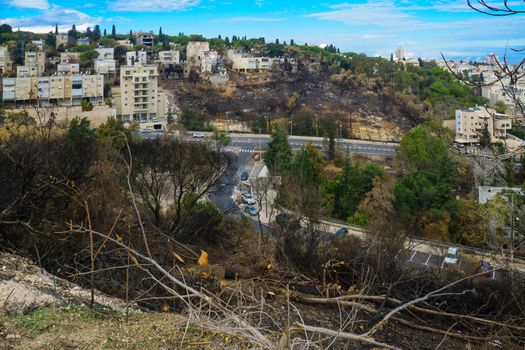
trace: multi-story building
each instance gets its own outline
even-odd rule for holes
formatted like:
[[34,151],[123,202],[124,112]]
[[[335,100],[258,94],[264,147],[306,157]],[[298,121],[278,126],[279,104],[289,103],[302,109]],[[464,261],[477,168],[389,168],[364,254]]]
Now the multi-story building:
[[16,76],[19,78],[36,77],[40,76],[38,69],[36,66],[17,66],[16,69]]
[[171,51],[160,51],[159,54],[159,63],[163,64],[164,65],[170,65],[179,64],[180,62],[180,55],[179,51],[173,50],[169,50]]
[[218,55],[216,51],[204,51],[201,58],[200,63],[200,68],[201,72],[210,73],[216,70],[216,69],[218,62]]
[[228,50],[227,55],[228,59],[232,62],[232,69],[236,71],[245,72],[259,70],[266,70],[270,69],[275,62],[279,60],[266,57],[255,57],[250,53],[234,50]]
[[138,45],[153,46],[154,44],[154,37],[153,32],[134,32],[133,35],[136,44]]
[[57,75],[48,77],[22,77],[3,79],[3,93],[2,98],[4,102],[20,105],[35,103],[41,106],[56,105],[80,105],[83,99],[93,103],[99,103],[103,102],[104,94],[104,77],[101,75]]
[[13,73],[12,72],[13,67],[9,51],[7,47],[5,46],[0,46],[0,76],[8,76]]
[[131,51],[126,53],[126,65],[130,66],[137,65],[146,65],[147,63],[147,52],[145,51]]
[[144,123],[157,122],[161,119],[165,118],[167,111],[167,99],[165,94],[159,91],[158,82],[158,73],[157,66],[153,65],[135,66],[124,66],[120,68],[120,91],[115,97],[117,108],[117,115],[121,116],[124,122],[134,121],[138,121],[142,124]]
[[114,48],[96,48],[98,49],[94,49],[99,53],[99,57],[98,55],[97,59],[113,60],[114,58]]
[[46,56],[45,52],[36,52],[26,51],[25,54],[25,66],[26,66],[30,69],[36,68],[37,75],[40,76],[45,72]]
[[68,34],[56,34],[56,48],[58,48],[61,46],[66,47],[69,39]]
[[78,63],[80,60],[80,53],[76,52],[62,52],[60,55],[60,62],[63,63]]
[[77,75],[80,73],[79,64],[77,63],[61,63],[57,64],[57,74],[60,75]]
[[505,139],[507,136],[507,130],[512,129],[512,120],[510,116],[496,113],[494,109],[477,106],[466,110],[456,110],[455,117],[456,143],[465,144],[475,144],[479,142],[485,124],[493,142],[495,142],[499,139]]
[[502,102],[505,104],[507,113],[512,113],[521,112],[519,109],[519,105],[523,105],[525,102],[525,87],[523,87],[518,84],[513,86],[503,86],[495,85],[483,86],[481,89],[483,97],[489,100],[489,106],[494,107],[497,102]]
[[400,61],[405,59],[404,49],[402,47],[398,47],[400,48],[397,48],[395,53],[396,57],[397,60]]
[[44,40],[40,39],[42,40],[32,40],[31,43],[35,46],[41,51],[45,50],[44,49]]
[[122,40],[117,40],[118,46],[123,46],[128,48],[132,48],[133,47],[133,43],[130,41],[131,40],[127,38]]
[[204,52],[210,51],[209,48],[209,42],[203,41],[190,41],[187,45],[186,51],[186,55],[187,63],[192,66],[199,67],[201,66],[201,62]]
[[110,75],[116,75],[116,61],[114,58],[114,48],[99,48],[95,50],[99,53],[98,58],[94,60],[94,66],[95,72],[99,74]]

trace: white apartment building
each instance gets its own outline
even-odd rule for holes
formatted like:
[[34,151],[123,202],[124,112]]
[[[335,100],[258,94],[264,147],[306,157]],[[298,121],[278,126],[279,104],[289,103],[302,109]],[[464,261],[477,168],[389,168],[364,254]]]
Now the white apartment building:
[[62,52],[60,55],[60,62],[63,63],[78,63],[80,60],[80,53],[78,52]]
[[99,53],[99,57],[98,55],[97,59],[113,60],[114,58],[114,48],[96,48],[98,49],[94,49]]
[[486,125],[493,141],[495,142],[499,139],[505,139],[507,136],[507,130],[512,129],[512,120],[510,116],[496,113],[494,109],[477,106],[476,107],[463,110],[456,110],[455,122],[456,136],[455,142],[463,144],[475,144],[479,142],[480,136],[485,125]]
[[139,45],[153,46],[154,44],[154,37],[153,32],[134,32],[133,35],[136,44]]
[[31,43],[37,47],[40,51],[43,51],[44,49],[44,40],[40,39],[42,40],[32,40]]
[[31,70],[34,68],[36,68],[37,75],[40,76],[45,72],[46,56],[45,52],[34,52],[26,51],[25,54],[25,66],[26,66]]
[[131,51],[126,53],[126,65],[128,66],[139,65],[146,65],[147,63],[147,55],[146,51]]
[[66,47],[68,43],[68,34],[56,34],[56,48],[59,48],[62,44],[62,46]]
[[159,54],[159,63],[164,64],[162,65],[179,64],[180,62],[180,55],[179,51],[174,50],[170,50],[168,51],[160,51]]
[[165,122],[159,120],[165,118],[167,111],[167,96],[159,90],[158,83],[158,71],[156,65],[136,66],[124,66],[120,68],[120,91],[115,97],[117,109],[117,115],[121,116],[124,122],[135,121],[140,121],[142,127],[143,123],[159,122],[155,128],[159,125],[163,126]]
[[60,75],[77,75],[80,73],[79,64],[77,63],[61,63],[57,64],[57,74]]
[[19,78],[36,77],[40,76],[38,69],[36,66],[17,66],[16,69],[16,76]]
[[201,58],[200,63],[200,68],[201,72],[210,73],[217,67],[218,59],[218,53],[215,51],[204,51]]
[[12,72],[13,66],[8,48],[5,46],[0,46],[0,76],[7,76],[11,74]]
[[186,58],[189,65],[199,67],[201,66],[201,62],[204,52],[210,51],[209,46],[209,42],[203,41],[191,41],[187,44],[186,51]]
[[525,88],[519,85],[515,86],[508,86],[504,87],[496,85],[483,86],[481,90],[482,90],[482,97],[483,97],[489,100],[489,106],[494,107],[496,103],[502,101],[505,105],[508,113],[512,113],[519,112],[515,109],[517,109],[516,102],[525,103]]
[[3,91],[2,98],[4,102],[11,102],[20,105],[37,102],[40,106],[57,105],[80,105],[83,98],[93,103],[99,103],[103,101],[104,95],[104,77],[101,75],[57,75],[49,77],[33,77],[13,78],[3,79]]

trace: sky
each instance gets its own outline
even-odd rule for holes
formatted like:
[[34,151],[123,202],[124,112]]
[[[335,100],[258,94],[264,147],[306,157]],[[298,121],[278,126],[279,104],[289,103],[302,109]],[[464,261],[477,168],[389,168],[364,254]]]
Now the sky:
[[[267,41],[279,40],[289,42],[292,38],[296,43],[313,45],[333,44],[344,52],[358,52],[373,56],[389,57],[399,47],[403,47],[406,57],[439,58],[442,52],[447,58],[481,60],[491,51],[502,57],[507,50],[509,60],[515,62],[525,55],[512,52],[509,48],[525,48],[525,13],[506,17],[492,17],[474,11],[467,6],[467,0],[351,0],[346,2],[329,0],[118,0],[0,0],[0,23],[7,23],[16,28],[38,32],[49,32],[58,24],[60,31],[66,31],[74,24],[82,31],[97,24],[109,31],[114,23],[118,33],[127,33],[130,29],[157,32],[161,26],[164,33],[175,35],[180,32],[187,34],[201,34],[206,37],[229,36],[265,37]],[[525,11],[525,2],[521,0],[510,0],[509,4]],[[490,4],[498,4],[504,1],[486,0]]]

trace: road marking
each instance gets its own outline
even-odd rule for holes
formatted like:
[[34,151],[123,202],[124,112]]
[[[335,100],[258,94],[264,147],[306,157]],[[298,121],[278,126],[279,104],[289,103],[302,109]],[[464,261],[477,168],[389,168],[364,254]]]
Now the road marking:
[[432,255],[433,254],[429,254],[429,255],[425,263],[424,264],[424,265],[428,265],[428,263]]
[[408,261],[412,262],[412,260],[416,254],[416,251],[414,251],[414,252],[410,258],[410,260]]

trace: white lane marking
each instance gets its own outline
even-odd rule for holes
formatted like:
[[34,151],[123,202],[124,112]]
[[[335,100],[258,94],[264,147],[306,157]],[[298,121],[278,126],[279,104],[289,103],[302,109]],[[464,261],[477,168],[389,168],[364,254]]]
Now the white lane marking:
[[431,255],[430,253],[425,263],[424,264],[424,265],[428,265],[428,263],[431,257],[432,257],[432,253]]
[[416,254],[417,253],[415,250],[409,260],[411,263],[412,261],[412,260]]

